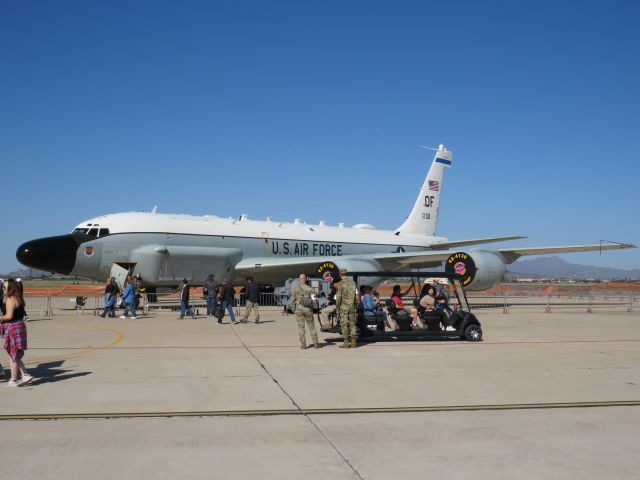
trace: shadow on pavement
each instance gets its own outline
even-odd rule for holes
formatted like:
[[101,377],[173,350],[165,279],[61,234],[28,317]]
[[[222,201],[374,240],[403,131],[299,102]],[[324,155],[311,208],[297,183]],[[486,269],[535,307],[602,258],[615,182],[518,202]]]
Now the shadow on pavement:
[[32,385],[36,385],[61,381],[76,377],[82,377],[90,374],[93,372],[83,372],[67,373],[72,371],[60,368],[64,362],[64,360],[54,361],[39,364],[38,366],[29,368],[29,373],[35,378],[31,384]]

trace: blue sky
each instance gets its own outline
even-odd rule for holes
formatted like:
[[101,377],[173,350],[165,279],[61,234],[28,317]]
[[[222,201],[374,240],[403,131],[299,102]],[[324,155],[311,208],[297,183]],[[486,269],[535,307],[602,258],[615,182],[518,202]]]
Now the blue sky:
[[[355,223],[366,222],[381,228],[396,228],[409,212],[433,155],[419,146],[444,144],[454,152],[454,165],[445,175],[438,233],[453,239],[519,234],[530,237],[513,245],[534,246],[597,243],[602,239],[640,243],[638,217],[640,166],[640,31],[637,27],[640,9],[638,2],[589,2],[231,1],[203,2],[0,1],[0,158],[5,210],[0,241],[0,272],[18,267],[14,252],[20,243],[33,238],[64,233],[83,220],[104,213],[149,209],[158,204],[158,211],[258,218]],[[634,251],[565,255],[571,262],[628,268],[640,268],[640,249]]]

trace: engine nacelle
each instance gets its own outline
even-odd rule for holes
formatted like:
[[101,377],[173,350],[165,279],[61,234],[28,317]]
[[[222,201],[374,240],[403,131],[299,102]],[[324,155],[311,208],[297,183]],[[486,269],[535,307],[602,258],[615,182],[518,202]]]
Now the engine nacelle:
[[503,258],[499,252],[493,251],[474,250],[470,253],[460,252],[455,253],[449,256],[445,263],[445,271],[448,273],[461,275],[461,281],[463,286],[470,291],[476,291],[485,290],[490,288],[503,280],[506,273],[506,264]]

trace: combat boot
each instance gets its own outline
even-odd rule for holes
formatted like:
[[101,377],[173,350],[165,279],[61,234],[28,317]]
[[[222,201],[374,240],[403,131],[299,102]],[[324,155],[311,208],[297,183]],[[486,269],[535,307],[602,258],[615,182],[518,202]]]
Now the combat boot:
[[301,344],[300,348],[304,350],[305,349],[307,348],[306,344]]
[[342,345],[339,346],[339,348],[350,348],[349,340],[345,339]]
[[313,343],[313,347],[314,349],[318,349],[319,348],[319,344],[318,341],[314,341]]
[[351,338],[350,348],[356,348],[357,344],[357,339],[355,336]]

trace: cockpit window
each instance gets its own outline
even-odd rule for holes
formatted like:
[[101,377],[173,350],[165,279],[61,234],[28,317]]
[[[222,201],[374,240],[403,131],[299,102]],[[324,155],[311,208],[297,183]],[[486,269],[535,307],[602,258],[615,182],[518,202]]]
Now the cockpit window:
[[71,234],[79,234],[86,235],[92,237],[100,237],[104,236],[109,235],[109,228],[101,228],[97,225],[89,228],[75,228]]

